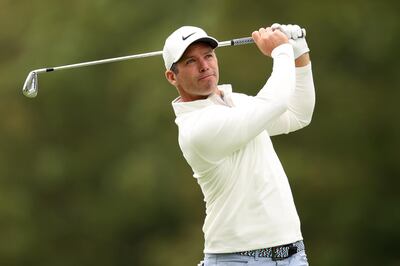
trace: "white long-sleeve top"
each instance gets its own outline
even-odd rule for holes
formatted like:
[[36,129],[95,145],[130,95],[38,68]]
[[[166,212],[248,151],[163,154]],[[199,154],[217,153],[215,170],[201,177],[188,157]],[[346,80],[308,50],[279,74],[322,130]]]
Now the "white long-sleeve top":
[[300,223],[287,177],[270,140],[270,136],[295,131],[310,123],[315,101],[315,95],[311,68],[311,64],[300,68],[295,68],[292,46],[283,43],[272,51],[273,71],[267,82],[255,97],[233,92],[230,85],[218,85],[223,97],[213,94],[206,99],[189,102],[181,102],[179,98],[175,99],[172,104],[176,115],[176,123],[179,129],[179,144],[185,158],[191,167],[203,193],[206,204],[206,216],[203,228],[205,239],[204,253],[225,253],[252,250],[291,243],[302,239]]

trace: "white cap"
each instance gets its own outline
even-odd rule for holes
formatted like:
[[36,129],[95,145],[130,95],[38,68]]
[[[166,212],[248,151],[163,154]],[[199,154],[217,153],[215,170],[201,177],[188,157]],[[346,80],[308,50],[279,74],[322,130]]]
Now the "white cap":
[[218,46],[218,42],[215,38],[208,36],[206,32],[200,28],[191,26],[183,26],[175,31],[166,39],[165,44],[163,50],[163,57],[166,69],[170,69],[174,63],[178,62],[184,53],[187,48],[193,43],[197,41],[201,41],[209,43],[211,47],[215,48]]

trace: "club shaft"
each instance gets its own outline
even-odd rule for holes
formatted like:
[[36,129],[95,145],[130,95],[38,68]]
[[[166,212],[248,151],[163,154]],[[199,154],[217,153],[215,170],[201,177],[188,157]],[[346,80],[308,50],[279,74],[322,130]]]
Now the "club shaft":
[[[95,65],[115,62],[128,60],[135,59],[150,57],[162,55],[162,51],[155,51],[153,52],[143,53],[141,54],[131,55],[113,58],[91,61],[80,63],[72,64],[61,66],[45,68],[34,70],[34,72],[38,73],[49,72],[68,69],[77,68]],[[247,38],[242,38],[219,42],[218,47],[233,46],[254,43],[253,39],[250,37],[245,37]]]
[[61,70],[67,69],[84,67],[89,66],[101,64],[111,63],[115,62],[128,60],[155,56],[162,55],[162,51],[154,51],[156,52],[151,52],[147,53],[132,55],[119,57],[106,59],[92,61],[80,63],[61,66],[50,68],[46,68],[46,72]]
[[[73,64],[61,66],[46,68],[38,69],[32,71],[36,73],[50,72],[60,70],[90,66],[95,65],[115,62],[141,58],[157,56],[162,55],[162,51],[154,51],[156,52],[151,52],[133,55],[119,57],[99,60]],[[254,43],[253,37],[243,37],[245,38],[231,39],[233,40],[223,41],[218,43],[218,47],[233,46],[248,44]],[[306,33],[305,29],[302,29],[302,33],[303,33],[301,37],[305,37]]]

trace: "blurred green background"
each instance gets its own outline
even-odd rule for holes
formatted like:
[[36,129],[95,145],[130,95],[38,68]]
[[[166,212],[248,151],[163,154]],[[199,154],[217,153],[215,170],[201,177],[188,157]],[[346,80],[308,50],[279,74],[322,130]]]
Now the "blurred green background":
[[[399,19],[395,1],[240,1],[236,0],[170,1],[108,0],[86,1],[22,1],[0,0],[0,265],[81,266],[92,265],[101,266],[150,265],[190,266],[202,259],[204,206],[202,194],[178,147],[176,126],[170,102],[177,96],[176,90],[166,82],[161,57],[143,59],[44,74],[39,75],[39,93],[36,99],[28,99],[22,95],[21,88],[29,70],[138,53],[161,50],[166,37],[181,25],[198,25],[220,40],[249,36],[253,30],[276,22],[300,24],[307,29],[317,93],[317,101],[312,124],[299,132],[273,138],[276,149],[290,179],[307,246],[310,265],[334,266],[343,265],[400,265],[399,158],[400,138],[399,113]],[[220,83],[232,83],[236,91],[255,95],[271,72],[271,60],[267,59],[252,45],[217,49],[220,65]]]

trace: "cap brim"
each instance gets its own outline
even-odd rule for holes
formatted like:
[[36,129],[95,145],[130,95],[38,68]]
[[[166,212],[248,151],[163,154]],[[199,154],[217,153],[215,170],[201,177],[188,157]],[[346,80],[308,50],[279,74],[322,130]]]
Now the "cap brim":
[[196,42],[204,42],[209,43],[212,48],[214,48],[218,47],[218,41],[216,39],[209,37],[203,37],[205,38],[201,38],[191,43],[192,44]]
[[181,58],[184,53],[187,49],[188,47],[194,43],[201,42],[203,42],[208,43],[214,50],[217,46],[218,48],[218,41],[215,39],[211,37],[201,37],[203,38],[195,39],[187,44],[187,46],[182,50],[180,54],[177,58],[173,63],[177,63]]

